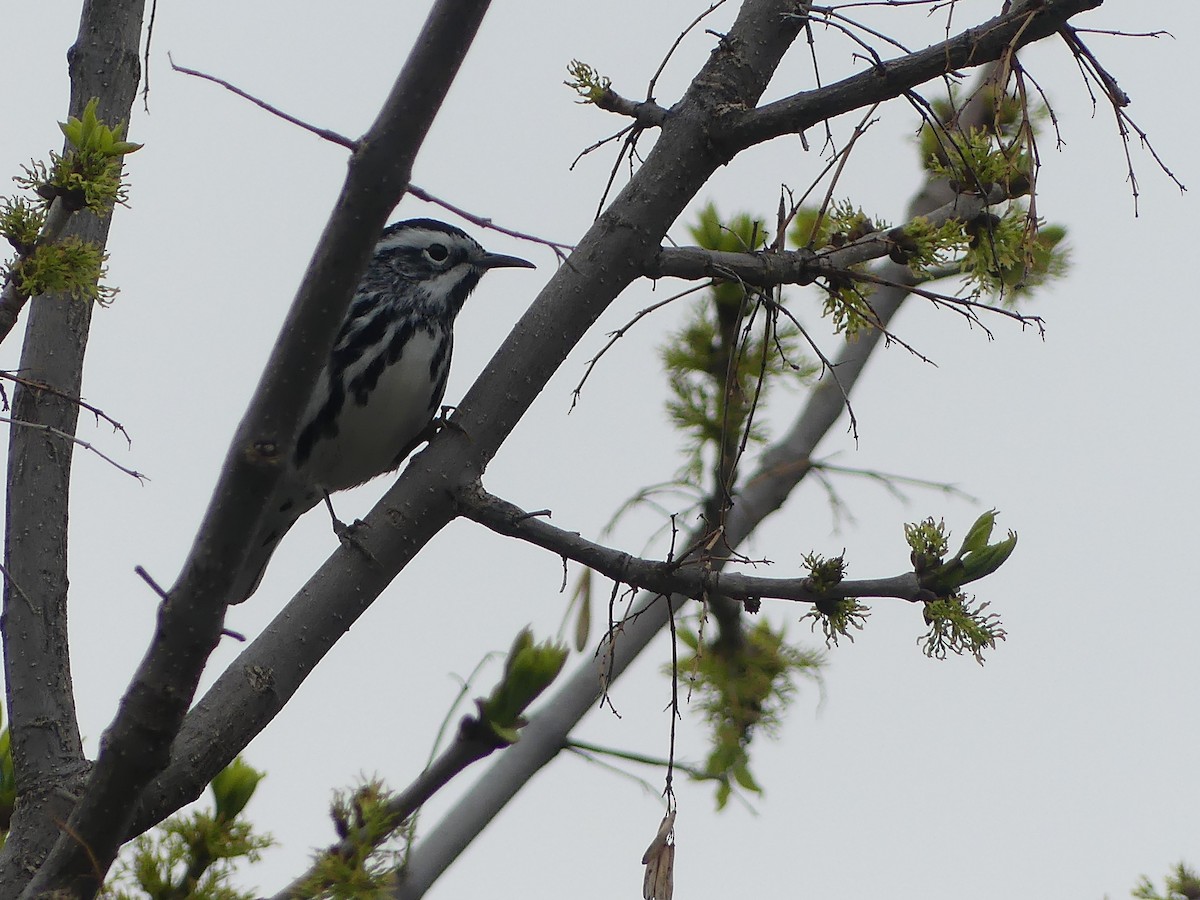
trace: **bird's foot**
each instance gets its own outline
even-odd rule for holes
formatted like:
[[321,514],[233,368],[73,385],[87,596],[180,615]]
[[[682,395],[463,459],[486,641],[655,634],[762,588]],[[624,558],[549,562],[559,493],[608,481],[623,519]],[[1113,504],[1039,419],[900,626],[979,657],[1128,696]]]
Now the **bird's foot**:
[[334,517],[334,531],[342,545],[353,548],[364,556],[370,561],[378,566],[380,564],[378,560],[362,542],[358,537],[358,533],[367,526],[363,520],[357,519],[348,525]]
[[334,511],[329,494],[325,492],[325,499],[326,505],[331,517],[332,527],[342,545],[351,547],[359,552],[372,562],[379,566],[379,562],[359,539],[357,535],[360,530],[364,528],[366,523],[357,519],[348,525],[339,519]]
[[429,427],[439,430],[446,428],[450,429],[462,435],[470,441],[470,436],[460,423],[449,418],[450,414],[457,410],[456,406],[444,405],[440,407],[439,414],[432,420]]

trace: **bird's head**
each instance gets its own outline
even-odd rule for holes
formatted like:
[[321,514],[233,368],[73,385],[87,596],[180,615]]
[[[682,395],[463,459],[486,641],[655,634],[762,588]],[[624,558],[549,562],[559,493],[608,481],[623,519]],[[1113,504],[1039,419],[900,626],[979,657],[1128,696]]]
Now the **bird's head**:
[[376,245],[368,272],[384,274],[418,289],[427,301],[436,303],[444,301],[455,315],[486,270],[495,268],[512,267],[534,268],[534,264],[518,257],[488,252],[475,240],[459,228],[433,219],[418,218],[396,222],[386,227]]

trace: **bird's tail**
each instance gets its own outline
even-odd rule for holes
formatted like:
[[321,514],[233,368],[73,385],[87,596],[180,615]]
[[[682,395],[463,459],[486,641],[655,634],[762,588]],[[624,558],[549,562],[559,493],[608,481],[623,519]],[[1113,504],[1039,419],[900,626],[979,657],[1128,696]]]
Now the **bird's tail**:
[[272,556],[283,538],[299,518],[319,502],[321,495],[318,491],[290,491],[285,489],[277,491],[260,527],[255,534],[254,544],[230,594],[233,604],[244,602],[258,589]]

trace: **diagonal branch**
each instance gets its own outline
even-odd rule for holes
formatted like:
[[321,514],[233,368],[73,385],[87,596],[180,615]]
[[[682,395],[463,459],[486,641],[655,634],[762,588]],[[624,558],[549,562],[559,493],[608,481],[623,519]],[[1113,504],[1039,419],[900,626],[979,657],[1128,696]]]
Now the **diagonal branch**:
[[800,133],[821,122],[870,104],[893,98],[928,81],[960,68],[977,66],[998,59],[1001,55],[1055,34],[1074,16],[1102,5],[1103,0],[1028,0],[1011,4],[1010,10],[978,26],[923,50],[874,65],[870,70],[825,87],[797,94],[743,113],[724,130],[722,136],[729,146],[730,155],[755,144],[787,134]]

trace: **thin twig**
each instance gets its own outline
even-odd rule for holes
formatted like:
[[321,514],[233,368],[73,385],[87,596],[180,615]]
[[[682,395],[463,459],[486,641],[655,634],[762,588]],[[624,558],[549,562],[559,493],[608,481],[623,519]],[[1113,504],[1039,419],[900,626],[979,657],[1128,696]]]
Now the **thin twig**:
[[94,453],[119,470],[142,482],[149,480],[147,476],[120,464],[90,443],[54,427],[40,423],[28,422],[8,417],[0,416],[0,423],[5,423],[42,431],[46,433],[66,440]]
[[408,194],[420,200],[437,205],[486,230],[493,230],[514,238],[546,246],[552,249],[560,260],[565,260],[566,253],[575,249],[572,245],[543,238],[496,224],[491,218],[477,215],[438,197],[418,186],[410,183],[407,190]]
[[173,70],[188,75],[212,82],[249,101],[268,112],[321,138],[354,151],[358,149],[358,142],[332,130],[310,124],[249,93],[227,81],[216,76],[176,64],[169,52],[168,59]]
[[157,9],[157,0],[152,0],[148,20],[142,72],[143,76],[143,90],[142,94],[145,113],[149,113],[148,99],[150,90],[150,64],[151,48]]
[[584,373],[580,381],[572,391],[572,402],[568,412],[573,411],[580,398],[583,387],[601,358],[635,325],[643,318],[650,314],[675,301],[698,291],[704,290],[712,286],[713,282],[709,281],[705,283],[694,286],[640,310],[633,318],[616,330],[609,333],[609,340],[588,362]]
[[10,380],[27,388],[47,393],[68,401],[93,414],[97,421],[104,420],[116,431],[126,438],[128,444],[131,448],[132,442],[130,436],[122,424],[96,407],[78,397],[69,394],[48,384],[24,378],[10,371],[0,370],[0,378]]
[[716,9],[723,5],[726,0],[716,0],[708,8],[697,16],[676,38],[648,83],[647,88],[647,100],[653,99],[654,89],[659,78],[664,71],[669,61],[678,47],[688,34]]
[[817,356],[821,364],[821,376],[828,372],[842,397],[849,419],[849,430],[857,447],[859,437],[857,419],[851,403],[848,390],[838,376],[835,363],[831,361],[795,316],[786,307],[781,304],[777,308],[789,318],[806,342]]

